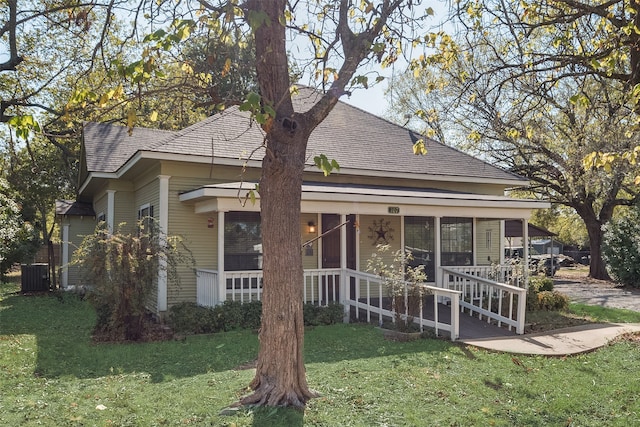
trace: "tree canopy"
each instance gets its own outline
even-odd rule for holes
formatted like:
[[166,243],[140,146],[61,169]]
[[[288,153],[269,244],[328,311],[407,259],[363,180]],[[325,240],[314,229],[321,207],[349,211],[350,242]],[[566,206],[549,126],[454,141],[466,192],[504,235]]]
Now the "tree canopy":
[[590,272],[592,277],[605,278],[607,274],[600,252],[602,236],[601,226],[610,220],[616,206],[635,204],[638,191],[633,182],[637,172],[635,162],[620,162],[614,167],[598,170],[584,167],[583,159],[602,152],[633,153],[639,142],[635,94],[637,58],[635,29],[636,10],[625,1],[596,4],[571,1],[511,2],[487,0],[460,4],[452,12],[453,36],[442,33],[432,34],[433,53],[413,61],[412,67],[418,83],[407,82],[401,96],[395,91],[398,106],[419,106],[414,115],[435,135],[471,149],[502,166],[531,180],[530,190],[554,202],[574,209],[584,222],[588,232],[592,257]]

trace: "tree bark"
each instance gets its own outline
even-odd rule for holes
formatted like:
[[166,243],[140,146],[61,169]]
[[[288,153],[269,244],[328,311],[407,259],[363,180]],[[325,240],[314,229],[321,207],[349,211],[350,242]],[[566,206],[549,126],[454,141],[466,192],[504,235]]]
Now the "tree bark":
[[303,277],[300,224],[302,181],[307,143],[311,130],[305,124],[304,116],[294,113],[289,90],[290,86],[285,41],[285,27],[280,22],[285,6],[285,0],[266,0],[247,4],[268,16],[268,22],[256,28],[256,68],[263,104],[269,104],[276,110],[276,117],[264,124],[266,143],[266,154],[263,160],[259,192],[260,196],[263,255],[263,267],[262,322],[259,335],[260,343],[256,374],[250,385],[254,392],[240,401],[246,405],[288,406],[303,408],[308,400],[315,395],[308,388],[303,356],[304,334],[302,290]]
[[[585,224],[589,238],[590,254],[590,267],[589,276],[595,279],[610,280],[603,257],[601,248],[603,237],[602,225],[612,218],[608,214],[606,218],[602,218],[605,212],[601,212],[599,219],[591,207],[583,204],[574,207],[579,215],[583,220]],[[609,211],[613,212],[612,207]]]

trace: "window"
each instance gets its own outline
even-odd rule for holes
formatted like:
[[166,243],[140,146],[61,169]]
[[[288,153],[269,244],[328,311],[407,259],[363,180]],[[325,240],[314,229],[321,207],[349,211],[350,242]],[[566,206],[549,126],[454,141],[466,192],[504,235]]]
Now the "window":
[[471,265],[473,261],[473,220],[470,218],[445,217],[441,219],[441,253],[442,259],[441,264],[445,266],[456,266]]
[[420,265],[425,265],[424,271],[427,276],[427,281],[435,281],[435,269],[434,250],[435,244],[434,221],[434,217],[405,217],[404,225],[405,231],[405,249],[412,252],[414,259],[408,264],[413,267]]
[[149,233],[153,231],[152,227],[154,219],[153,216],[154,214],[153,205],[148,204],[144,204],[139,208],[138,213],[138,218],[140,230],[138,231],[143,232],[143,231]]
[[97,219],[98,223],[102,222],[106,222],[106,216],[104,212],[102,212],[97,215]]
[[262,250],[261,233],[260,214],[257,212],[228,212],[225,216],[224,238],[225,242],[225,250],[224,259],[226,271],[252,270],[260,270],[262,267]]

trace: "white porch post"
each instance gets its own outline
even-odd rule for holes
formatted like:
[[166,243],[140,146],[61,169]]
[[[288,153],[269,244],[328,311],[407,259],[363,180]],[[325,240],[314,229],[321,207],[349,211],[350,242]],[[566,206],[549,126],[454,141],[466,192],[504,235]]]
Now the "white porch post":
[[355,245],[355,249],[356,263],[355,267],[356,271],[360,271],[360,255],[361,251],[360,246],[360,214],[356,214],[355,217],[355,221],[357,222],[353,225],[355,228],[355,234],[356,238]]
[[434,229],[435,238],[434,257],[435,280],[436,286],[440,283],[440,287],[444,287],[441,269],[441,225],[440,223],[441,217],[434,217]]
[[477,226],[477,218],[473,216],[472,221],[472,265],[474,266],[478,265],[477,262],[477,254],[478,240],[477,231],[478,233]]
[[500,226],[499,237],[500,235],[499,248],[500,253],[499,256],[499,264],[504,266],[505,262],[505,238],[506,240],[505,233],[505,220],[500,220]]
[[[340,227],[340,268],[344,271],[347,267],[347,225]],[[347,214],[340,214],[340,224],[344,224],[347,220]]]
[[348,304],[350,289],[350,278],[347,274],[347,228],[351,224],[346,224],[347,218],[347,214],[340,214],[340,224],[345,224],[344,226],[340,227],[340,266],[341,270],[340,277],[340,291],[339,289],[340,303],[344,306],[343,320],[344,324],[349,322],[349,316],[350,308]]
[[[317,255],[316,253],[317,261],[317,266],[319,269],[323,267],[322,251],[323,239],[319,238],[317,241]],[[322,214],[318,213],[317,216],[317,236],[321,236],[323,232]]]
[[115,212],[115,196],[116,190],[107,190],[107,211],[106,218],[108,233],[111,234],[114,232]]
[[[169,182],[170,176],[164,175],[158,175],[159,185],[159,200],[158,219],[160,244],[164,246],[166,243],[166,238],[168,231],[169,192]],[[157,304],[157,311],[162,312],[167,310],[168,303],[167,298],[167,259],[161,256],[159,260],[158,279]]]
[[522,235],[523,243],[522,241],[523,249],[523,276],[525,288],[525,290],[528,286],[529,262],[529,244],[528,225],[528,221],[525,217],[522,220]]
[[218,278],[217,289],[216,303],[223,303],[226,299],[226,283],[224,259],[225,249],[225,240],[224,236],[225,222],[225,211],[218,211],[218,220],[217,251]]
[[64,288],[68,286],[68,275],[69,253],[69,224],[64,224],[62,230],[62,258],[61,263],[62,263],[61,286]]

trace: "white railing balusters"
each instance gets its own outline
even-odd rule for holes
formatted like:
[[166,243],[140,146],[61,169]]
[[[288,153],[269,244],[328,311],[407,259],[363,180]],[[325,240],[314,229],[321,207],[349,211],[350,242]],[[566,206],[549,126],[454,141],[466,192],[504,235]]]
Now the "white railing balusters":
[[[515,327],[517,334],[524,334],[526,299],[526,289],[499,282],[480,276],[479,270],[474,270],[475,275],[464,271],[470,270],[466,267],[442,267],[443,273],[443,282],[440,287],[448,289],[455,289],[462,292],[462,297],[460,304],[462,312],[466,308],[470,315],[476,313],[479,319],[486,317],[488,322],[496,321],[499,326],[506,324],[510,328]],[[507,316],[502,314],[503,301],[504,295],[509,295],[509,311]],[[517,313],[513,313],[513,296],[517,297]],[[498,298],[497,311],[492,310],[493,302],[496,297]],[[483,302],[484,298],[487,302],[485,309]]]

